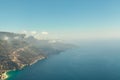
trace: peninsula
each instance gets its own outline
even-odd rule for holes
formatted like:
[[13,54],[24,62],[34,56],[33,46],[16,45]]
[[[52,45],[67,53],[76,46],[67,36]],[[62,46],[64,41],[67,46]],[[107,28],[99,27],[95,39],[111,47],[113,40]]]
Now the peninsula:
[[23,69],[23,67],[31,65],[37,62],[38,61],[46,58],[50,55],[57,54],[66,50],[67,49],[72,48],[72,45],[66,44],[63,43],[56,40],[57,41],[45,40],[39,40],[35,38],[32,36],[26,37],[26,35],[24,34],[20,34],[8,32],[0,32],[0,80],[5,80],[8,76],[5,74],[9,71],[14,70],[19,70]]

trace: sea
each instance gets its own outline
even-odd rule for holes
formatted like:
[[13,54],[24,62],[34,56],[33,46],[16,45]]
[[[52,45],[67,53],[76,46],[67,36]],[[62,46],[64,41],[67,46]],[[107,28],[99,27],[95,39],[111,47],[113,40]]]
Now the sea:
[[102,41],[96,41],[80,42],[76,43],[77,47],[67,50],[66,51],[59,54],[54,55],[50,56],[46,59],[39,61],[31,66],[29,66],[25,68],[22,70],[12,71],[8,73],[7,73],[9,77],[7,80],[120,80],[120,40],[114,40],[112,41],[108,40]]

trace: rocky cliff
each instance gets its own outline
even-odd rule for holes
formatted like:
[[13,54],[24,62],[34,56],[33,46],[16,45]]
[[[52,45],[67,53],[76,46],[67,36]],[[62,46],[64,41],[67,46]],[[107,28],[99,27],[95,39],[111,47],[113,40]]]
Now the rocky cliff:
[[36,39],[32,36],[26,38],[25,36],[27,35],[23,34],[19,34],[7,32],[0,32],[0,79],[4,79],[6,76],[5,77],[4,73],[10,70],[22,69],[25,66],[30,65],[38,61],[39,60],[44,59],[50,55],[54,54],[59,53],[67,49],[72,47],[71,45],[65,44],[58,42],[56,42],[52,43],[51,41],[47,40],[38,40]]

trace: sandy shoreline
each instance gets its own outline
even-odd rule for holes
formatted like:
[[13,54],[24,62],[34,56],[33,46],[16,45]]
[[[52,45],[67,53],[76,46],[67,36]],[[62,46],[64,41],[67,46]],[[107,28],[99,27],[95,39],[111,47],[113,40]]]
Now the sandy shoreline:
[[4,72],[1,76],[1,80],[6,80],[9,76],[6,74],[10,71],[6,71],[8,72]]

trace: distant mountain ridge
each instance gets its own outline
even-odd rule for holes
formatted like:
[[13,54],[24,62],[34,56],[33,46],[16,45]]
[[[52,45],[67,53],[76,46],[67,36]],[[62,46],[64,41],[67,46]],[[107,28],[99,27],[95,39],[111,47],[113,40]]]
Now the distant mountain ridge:
[[25,66],[30,65],[38,61],[39,60],[47,58],[48,56],[54,54],[59,53],[65,50],[73,47],[72,45],[68,44],[64,44],[60,42],[55,41],[57,42],[52,43],[48,40],[38,40],[31,36],[26,38],[25,36],[27,35],[23,34],[20,34],[8,32],[0,32],[0,79],[3,80],[5,79],[5,76],[2,74],[10,70],[14,70],[21,69]]

